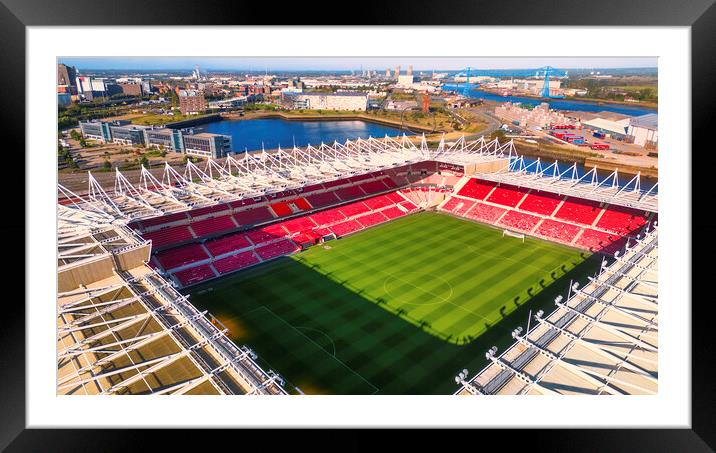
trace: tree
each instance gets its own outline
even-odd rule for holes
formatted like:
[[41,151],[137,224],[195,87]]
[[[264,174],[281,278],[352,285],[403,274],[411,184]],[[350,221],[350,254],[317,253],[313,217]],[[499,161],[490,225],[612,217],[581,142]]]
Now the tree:
[[70,137],[75,140],[80,140],[82,137],[80,133],[75,129],[72,129],[70,132]]
[[85,139],[83,137],[79,139],[79,142],[80,146],[84,148],[88,146],[88,145]]
[[107,171],[110,171],[112,168],[111,162],[109,160],[105,160],[103,164],[103,169]]
[[138,164],[141,166],[149,167],[149,161],[146,156],[143,156],[143,155],[139,158],[138,159]]

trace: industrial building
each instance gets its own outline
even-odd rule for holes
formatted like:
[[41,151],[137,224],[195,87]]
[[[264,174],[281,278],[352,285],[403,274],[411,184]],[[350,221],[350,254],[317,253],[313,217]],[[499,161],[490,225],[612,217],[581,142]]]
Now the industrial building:
[[363,111],[367,110],[368,104],[368,95],[363,93],[345,92],[337,93],[320,93],[282,94],[283,104],[289,108],[298,109],[327,110],[350,110]]
[[627,130],[627,135],[633,143],[644,147],[647,149],[656,149],[658,145],[658,115],[654,113],[631,118]]
[[80,121],[80,128],[84,137],[106,143],[110,142],[115,143],[131,145],[145,145],[144,131],[147,127],[143,126],[133,125],[127,120],[104,121],[93,120],[91,121]]

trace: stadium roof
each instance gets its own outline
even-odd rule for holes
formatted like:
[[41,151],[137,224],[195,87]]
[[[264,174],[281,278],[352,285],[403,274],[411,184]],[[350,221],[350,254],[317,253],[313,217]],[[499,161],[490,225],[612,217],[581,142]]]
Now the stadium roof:
[[620,180],[617,169],[606,177],[599,177],[596,167],[582,174],[578,171],[576,163],[565,169],[556,162],[545,164],[539,159],[528,163],[521,157],[512,161],[509,166],[497,172],[491,173],[480,173],[479,177],[483,179],[565,195],[569,195],[586,199],[634,208],[654,212],[658,212],[658,182],[643,190],[640,174]]
[[653,130],[658,130],[658,115],[654,113],[636,117],[631,119],[630,125],[634,127],[640,127]]
[[514,344],[498,356],[494,347],[485,355],[491,363],[470,379],[457,378],[462,385],[456,393],[461,395],[512,394],[656,394],[658,387],[658,234],[655,228],[630,246],[610,266],[604,263],[598,275],[590,280],[583,288],[574,284],[566,301],[558,297],[555,301],[557,309],[545,317],[541,311],[535,315],[536,325],[523,335],[522,328],[513,330]]
[[88,192],[85,198],[58,184],[60,201],[66,208],[84,211],[101,218],[129,221],[135,219],[155,217],[169,213],[272,194],[311,185],[429,160],[438,160],[450,163],[466,164],[501,160],[515,155],[513,142],[501,144],[496,140],[489,142],[483,138],[470,142],[461,139],[449,146],[443,140],[435,150],[429,149],[424,136],[417,147],[407,136],[399,140],[388,137],[381,139],[357,139],[331,145],[309,146],[303,149],[296,147],[290,150],[279,149],[273,152],[245,153],[239,158],[228,156],[222,165],[212,159],[208,159],[203,169],[188,161],[182,175],[166,162],[160,179],[142,166],[139,184],[133,184],[116,168],[113,190],[106,190],[88,171]]

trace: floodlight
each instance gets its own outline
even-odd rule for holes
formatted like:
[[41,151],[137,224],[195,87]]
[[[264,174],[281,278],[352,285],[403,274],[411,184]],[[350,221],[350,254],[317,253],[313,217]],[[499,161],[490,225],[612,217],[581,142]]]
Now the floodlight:
[[620,252],[618,251],[617,250],[614,254],[614,256],[615,258],[619,256]]
[[574,282],[572,286],[572,289],[575,291],[577,291],[579,287],[580,286],[578,282]]
[[468,369],[463,369],[463,373],[465,374],[466,377],[468,374]]
[[536,320],[537,319],[539,319],[543,316],[544,312],[543,310],[539,310],[535,315]]
[[563,296],[562,295],[558,295],[555,299],[555,304],[559,304],[563,299]]
[[455,376],[455,381],[458,385],[461,381],[461,379],[457,376]]
[[654,227],[656,227],[658,225],[658,221],[656,221],[653,223]]

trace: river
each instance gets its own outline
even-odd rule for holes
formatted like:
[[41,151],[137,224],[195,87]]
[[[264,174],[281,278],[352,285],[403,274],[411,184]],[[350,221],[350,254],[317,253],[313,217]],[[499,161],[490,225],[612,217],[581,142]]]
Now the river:
[[[543,102],[548,102],[551,109],[565,111],[599,112],[604,111],[612,112],[632,116],[638,116],[653,113],[657,113],[657,110],[638,106],[625,105],[619,104],[607,104],[601,105],[594,103],[585,101],[558,99],[554,99],[547,101],[535,98],[516,96],[504,96],[478,89],[473,88],[469,91],[471,97],[504,103],[505,102],[522,103],[536,106]],[[462,90],[462,86],[452,85],[445,85],[444,88],[450,90]]]
[[204,124],[193,128],[195,132],[205,132],[228,135],[232,136],[233,150],[238,152],[247,150],[276,149],[280,144],[281,148],[304,147],[310,144],[316,146],[322,143],[344,142],[348,139],[367,138],[383,138],[386,134],[390,136],[404,135],[413,135],[412,133],[388,126],[359,120],[293,121],[273,119],[226,120]]

